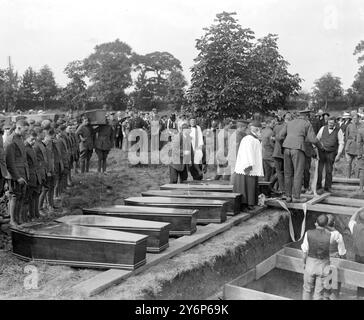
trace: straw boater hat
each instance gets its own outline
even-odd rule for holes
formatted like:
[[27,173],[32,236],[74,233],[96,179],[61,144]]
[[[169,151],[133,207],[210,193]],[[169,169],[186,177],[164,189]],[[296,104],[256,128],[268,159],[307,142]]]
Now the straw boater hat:
[[298,110],[299,114],[306,114],[311,112],[313,111],[307,108],[303,110],[299,110],[299,112]]
[[351,113],[345,112],[344,111],[342,118],[345,119],[351,119],[352,118],[350,114]]

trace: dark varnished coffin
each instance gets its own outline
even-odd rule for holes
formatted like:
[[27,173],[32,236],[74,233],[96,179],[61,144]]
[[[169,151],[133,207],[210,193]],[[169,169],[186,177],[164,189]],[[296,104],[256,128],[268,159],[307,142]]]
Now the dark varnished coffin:
[[141,193],[144,196],[153,196],[162,197],[179,198],[200,199],[219,200],[223,201],[227,201],[227,210],[231,211],[235,214],[240,213],[241,194],[237,193],[209,192],[205,191],[185,190],[181,190],[175,189],[177,190],[149,190]]
[[108,217],[97,215],[72,215],[68,216],[64,216],[55,220],[58,222],[74,225],[79,225],[89,227],[95,227],[112,230],[143,234],[148,236],[147,243],[147,252],[158,253],[169,247],[169,232],[171,225],[170,223],[141,220],[116,217]]
[[60,264],[74,266],[98,268],[115,268],[133,270],[146,263],[146,256],[147,236],[138,234],[95,228],[71,225],[60,223],[55,223],[47,226],[39,224],[22,228],[11,228],[13,252],[13,254],[22,259],[40,261],[55,264]]
[[83,214],[88,215],[100,215],[112,217],[119,217],[135,219],[155,221],[170,223],[170,235],[190,235],[197,231],[196,230],[197,210],[165,208],[156,208],[135,206],[113,205],[114,206],[92,208],[88,209],[83,209]]
[[157,197],[131,197],[124,200],[126,205],[130,205],[152,207],[182,208],[185,209],[194,209],[198,210],[197,217],[197,223],[220,223],[226,221],[227,205],[226,201],[215,200],[197,199],[179,198]]
[[197,182],[191,184],[187,183],[177,184],[167,184],[160,186],[161,191],[162,190],[192,190],[196,191],[215,192],[232,192],[233,190],[233,186],[229,184],[229,185],[220,184],[198,183]]

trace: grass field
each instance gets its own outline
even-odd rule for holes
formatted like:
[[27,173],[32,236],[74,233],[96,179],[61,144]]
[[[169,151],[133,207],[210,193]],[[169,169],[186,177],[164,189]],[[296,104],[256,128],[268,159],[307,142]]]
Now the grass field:
[[[167,166],[159,165],[148,166],[144,165],[134,166],[129,165],[126,154],[118,150],[113,150],[109,157],[109,167],[107,175],[99,174],[95,171],[96,163],[96,154],[93,155],[91,166],[92,172],[85,175],[75,175],[73,179],[74,185],[62,198],[61,202],[64,209],[62,215],[69,214],[82,214],[81,208],[117,204],[123,204],[123,198],[140,195],[140,192],[150,189],[158,189],[160,185],[169,182],[169,171]],[[41,263],[30,263],[24,262],[12,256],[9,251],[0,250],[0,299],[59,299],[82,298],[69,291],[72,286],[97,274],[99,270],[73,268],[65,266],[53,266]],[[38,271],[39,278],[38,289],[25,290],[24,283],[28,275],[24,268],[29,265],[36,266]],[[336,175],[342,175],[345,171],[345,162],[343,159],[336,165],[337,169]],[[207,178],[212,178],[213,172],[207,172]],[[44,219],[51,220],[55,216]]]

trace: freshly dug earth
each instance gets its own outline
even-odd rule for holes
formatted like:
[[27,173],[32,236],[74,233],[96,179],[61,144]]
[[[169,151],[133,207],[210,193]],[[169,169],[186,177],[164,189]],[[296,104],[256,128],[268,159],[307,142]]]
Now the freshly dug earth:
[[232,280],[281,249],[289,241],[287,213],[269,209],[231,229],[175,257],[157,265],[140,274],[127,279],[119,285],[105,291],[95,298],[108,299],[203,299],[209,297],[221,289],[224,284]]

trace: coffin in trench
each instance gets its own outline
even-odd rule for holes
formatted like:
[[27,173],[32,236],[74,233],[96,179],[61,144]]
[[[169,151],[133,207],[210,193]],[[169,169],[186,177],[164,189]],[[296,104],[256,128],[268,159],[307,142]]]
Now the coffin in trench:
[[78,225],[88,227],[95,227],[104,229],[120,231],[143,234],[148,236],[147,243],[147,252],[158,253],[169,247],[169,232],[171,225],[170,223],[159,222],[115,217],[108,217],[97,215],[69,215],[56,219],[55,221],[72,225]]
[[146,263],[146,249],[148,236],[132,233],[64,224],[65,223],[54,223],[49,225],[37,224],[20,228],[16,227],[11,228],[13,254],[22,259],[28,261],[33,260],[42,262],[80,267],[103,268],[113,268],[133,270]]
[[227,209],[227,202],[219,200],[194,199],[182,198],[154,197],[131,197],[124,200],[125,204],[133,206],[160,207],[186,209],[194,209],[198,210],[197,217],[197,223],[205,224],[208,223],[221,223],[226,221]]
[[115,217],[135,219],[171,223],[169,234],[178,236],[193,234],[196,230],[197,211],[198,210],[165,208],[155,207],[135,206],[113,205],[113,206],[89,208],[83,210],[83,215],[99,215],[111,217]]
[[227,210],[232,212],[235,214],[240,214],[241,194],[237,193],[211,192],[204,191],[186,190],[180,190],[150,190],[142,192],[142,196],[149,196],[177,198],[200,199],[205,199],[227,201]]

